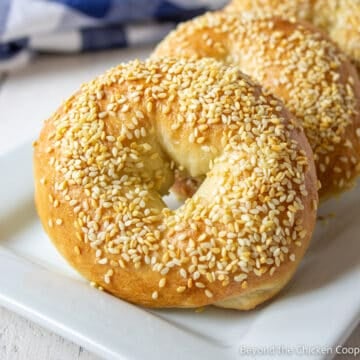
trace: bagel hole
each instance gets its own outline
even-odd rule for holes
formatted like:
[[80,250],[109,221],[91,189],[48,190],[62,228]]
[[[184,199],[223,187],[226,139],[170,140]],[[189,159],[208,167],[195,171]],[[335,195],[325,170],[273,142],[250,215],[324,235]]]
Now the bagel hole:
[[204,180],[205,176],[193,177],[188,176],[184,175],[181,175],[178,173],[175,178],[175,181],[173,185],[170,190],[170,194],[163,197],[163,200],[168,207],[172,210],[175,210],[180,207],[184,203],[187,198],[191,198],[196,192]]
[[174,193],[170,192],[169,195],[163,196],[162,198],[167,207],[172,210],[176,210],[177,209],[183,205],[184,201],[178,198],[177,197]]

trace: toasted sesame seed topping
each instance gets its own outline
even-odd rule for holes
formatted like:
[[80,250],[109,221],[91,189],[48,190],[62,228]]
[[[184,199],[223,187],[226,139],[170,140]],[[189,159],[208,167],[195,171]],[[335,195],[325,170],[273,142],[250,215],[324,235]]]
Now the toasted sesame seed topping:
[[311,22],[328,34],[351,59],[360,71],[360,54],[358,44],[360,40],[360,34],[358,30],[360,26],[360,2],[356,0],[344,0],[340,1],[336,0],[316,1],[289,0],[285,1],[260,0],[232,0],[226,10],[232,12],[241,12],[245,11],[255,16],[267,14],[278,15],[285,18],[300,19]]
[[[286,117],[280,101],[266,93],[236,67],[227,66],[210,59],[191,61],[165,58],[160,61],[134,62],[117,66],[95,80],[83,85],[80,92],[65,103],[67,111],[51,118],[52,131],[45,144],[55,149],[48,162],[55,175],[48,185],[51,189],[50,205],[57,201],[60,205],[51,210],[55,215],[63,206],[74,216],[74,251],[79,256],[92,251],[95,266],[101,271],[102,285],[109,288],[124,271],[140,271],[145,266],[159,275],[158,290],[149,292],[148,297],[156,301],[161,291],[176,289],[176,296],[198,292],[204,298],[218,298],[217,283],[224,287],[235,282],[245,290],[255,277],[260,277],[288,261],[288,253],[294,254],[297,243],[302,245],[307,234],[302,223],[303,211],[316,196],[307,185],[309,164],[306,153],[295,139],[300,133],[293,120]],[[192,172],[197,176],[207,177],[198,192],[177,210],[168,209],[161,200],[172,184],[175,172],[181,169]],[[172,107],[170,113],[178,127],[174,128],[157,120],[163,113],[163,107]],[[192,147],[200,150],[204,145],[210,148],[194,167]],[[60,226],[64,221],[58,217],[54,222]],[[162,126],[161,136],[155,132]],[[66,231],[64,226],[56,231]],[[178,146],[175,152],[171,144]]]

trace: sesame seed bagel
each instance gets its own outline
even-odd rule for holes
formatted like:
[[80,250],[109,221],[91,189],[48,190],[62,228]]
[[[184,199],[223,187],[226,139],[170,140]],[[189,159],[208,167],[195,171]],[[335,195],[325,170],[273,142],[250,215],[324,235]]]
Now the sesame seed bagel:
[[360,71],[360,0],[289,0],[285,1],[281,0],[233,0],[226,8],[226,11],[237,12],[249,11],[258,15],[269,14],[278,15],[284,17],[294,17],[299,19],[308,21],[319,27],[328,34],[349,57]]
[[322,185],[319,194],[322,201],[351,187],[360,171],[360,83],[355,69],[333,42],[310,25],[274,17],[250,18],[223,12],[207,14],[180,25],[161,42],[153,54],[153,58],[164,56],[185,57],[191,58],[211,57],[229,64],[239,65],[241,70],[248,74],[284,101],[285,105],[296,117],[302,125],[313,151],[318,177]]
[[[151,307],[196,307],[210,304],[241,309],[250,309],[273,296],[288,282],[304,254],[310,240],[315,223],[317,202],[316,174],[311,149],[303,132],[279,100],[266,93],[236,67],[227,66],[210,58],[194,61],[165,59],[143,62],[135,61],[117,66],[95,80],[85,84],[46,121],[34,149],[35,202],[42,224],[58,250],[74,268],[95,285],[127,301]],[[205,179],[194,196],[178,209],[170,210],[161,199],[174,182],[174,170],[181,167],[193,176],[205,175]]]

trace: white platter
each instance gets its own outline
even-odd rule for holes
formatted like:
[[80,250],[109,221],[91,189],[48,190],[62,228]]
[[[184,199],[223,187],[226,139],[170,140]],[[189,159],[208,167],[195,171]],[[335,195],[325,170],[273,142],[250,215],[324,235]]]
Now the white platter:
[[334,211],[337,215],[326,223],[318,223],[312,244],[296,276],[277,298],[258,309],[248,312],[240,312],[210,308],[199,314],[191,310],[168,310],[152,311],[131,305],[92,288],[72,270],[54,249],[42,229],[33,204],[32,151],[29,143],[10,152],[3,154],[0,159],[0,304],[7,307],[80,344],[107,359],[217,359],[221,360],[243,358],[245,352],[257,347],[258,351],[268,351],[269,359],[271,352],[290,352],[292,359],[308,358],[321,359],[330,358],[335,355],[335,347],[343,342],[360,320],[360,187],[335,200],[324,205],[320,211],[324,215]]

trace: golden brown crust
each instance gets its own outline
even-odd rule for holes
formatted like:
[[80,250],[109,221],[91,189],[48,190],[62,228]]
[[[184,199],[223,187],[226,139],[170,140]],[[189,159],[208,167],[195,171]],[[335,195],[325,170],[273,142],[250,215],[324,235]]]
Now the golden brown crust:
[[[85,84],[46,122],[34,147],[35,201],[42,224],[60,253],[86,278],[111,293],[130,302],[153,307],[195,307],[209,304],[248,309],[266,300],[282,288],[291,277],[308,246],[315,223],[317,200],[316,179],[312,153],[304,134],[280,101],[265,92],[235,67],[228,67],[210,59],[195,61],[165,59],[157,61],[135,62],[120,65],[92,82]],[[194,176],[206,175],[206,179],[196,194],[177,210],[172,211],[165,207],[161,197],[171,187],[176,167],[181,167]]]
[[314,153],[317,174],[321,183],[320,198],[324,200],[353,186],[354,182],[360,171],[360,82],[355,70],[335,44],[311,25],[270,16],[257,17],[221,12],[204,15],[186,23],[181,24],[159,44],[152,57],[170,56],[194,58],[209,57],[228,63],[239,65],[241,69],[282,99],[288,108],[302,124]]
[[250,12],[259,15],[267,14],[278,15],[286,18],[293,17],[303,20],[309,21],[327,33],[349,57],[360,71],[360,0],[289,0],[285,1],[279,0],[232,0],[225,10],[231,12]]

